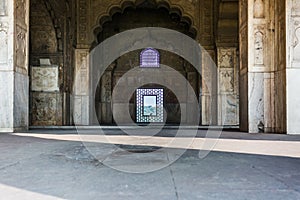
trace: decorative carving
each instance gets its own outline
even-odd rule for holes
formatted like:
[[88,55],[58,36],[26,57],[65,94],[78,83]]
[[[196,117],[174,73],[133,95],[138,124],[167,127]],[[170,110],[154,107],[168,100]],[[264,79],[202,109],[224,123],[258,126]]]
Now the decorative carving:
[[23,23],[21,24],[26,24],[26,17],[27,13],[26,0],[17,0],[16,3],[16,11],[17,15],[16,15],[19,22]]
[[220,72],[220,92],[233,92],[234,90],[234,75],[233,70],[227,71],[229,70],[224,70]]
[[265,16],[265,7],[264,0],[255,0],[254,5],[254,18],[264,18]]
[[76,81],[81,84],[80,85],[76,85],[76,94],[79,95],[84,95],[88,94],[88,89],[89,85],[88,80],[89,80],[88,73],[88,51],[84,50],[78,50],[78,51],[76,54],[76,61],[77,59],[76,68],[76,78],[80,80],[81,81]]
[[56,120],[57,106],[57,99],[55,94],[50,94],[40,93],[38,94],[33,96],[32,103],[32,120],[34,125],[46,125],[44,124],[51,125],[55,125],[57,124]]
[[234,67],[234,63],[233,52],[231,49],[221,49],[223,50],[219,50],[219,67],[222,68],[232,68]]
[[224,125],[231,125],[238,124],[238,103],[235,95],[226,95],[224,101],[225,101],[224,104],[225,104],[223,108]]
[[0,16],[6,16],[7,14],[7,0],[1,0],[0,3]]
[[296,59],[298,63],[300,61],[299,57],[300,53],[300,47],[299,43],[300,33],[300,27],[298,27],[295,29],[294,36],[294,43],[293,56],[295,61]]
[[[204,10],[203,14],[202,23],[208,24],[207,28],[208,34],[204,35],[206,36],[201,35],[201,38],[207,38],[210,42],[212,39],[212,24],[213,18],[212,11],[213,1],[197,1],[199,0],[181,1],[175,0],[167,1],[155,0],[157,1],[152,1],[155,5],[155,7],[163,7],[168,9],[170,13],[176,13],[180,14],[180,21],[183,23],[187,23],[190,27],[190,35],[196,36],[199,30],[196,24],[198,24],[198,16],[196,16],[197,8],[200,3],[205,5],[209,8]],[[102,31],[102,23],[108,21],[106,20],[111,20],[112,14],[119,13],[123,12],[126,8],[130,7],[135,8],[140,5],[144,1],[128,0],[111,0],[109,1],[90,1],[91,3],[92,13],[95,15],[91,18],[91,27],[93,27],[94,33],[94,40],[98,43],[97,39],[98,31]],[[85,29],[82,34],[86,35],[87,21],[84,17],[79,17],[84,23],[79,25],[78,29]],[[84,13],[87,6],[88,5],[84,5],[86,1],[83,0],[83,5],[81,9]],[[204,39],[203,41],[208,42]]]
[[48,92],[59,91],[58,84],[58,68],[57,66],[55,67],[32,67],[31,74],[31,90],[34,91],[43,91]]
[[79,33],[78,38],[80,43],[85,41],[87,37],[87,18],[88,14],[87,5],[87,1],[85,0],[80,0],[79,3]]
[[255,45],[254,43],[255,51],[255,64],[259,65],[263,65],[264,63],[264,35],[261,31],[257,31],[255,34],[255,41],[254,39]]
[[18,32],[17,33],[16,50],[16,65],[21,68],[23,68],[27,70],[26,63],[27,52],[26,47],[26,34],[25,30],[22,30],[19,26],[19,28],[17,27]]
[[294,22],[294,32],[293,43],[293,47],[296,48],[299,44],[300,34],[299,29],[300,31],[300,21],[296,20]]
[[101,101],[104,102],[111,102],[111,82],[112,78],[110,73],[112,72],[107,72],[102,76],[101,93]]
[[46,53],[52,53],[56,52],[57,46],[57,42],[55,34],[55,32],[52,27],[48,26],[44,27],[43,26],[43,30],[34,30],[31,32],[32,44],[32,50],[33,48],[35,52]]
[[58,42],[57,38],[56,31],[59,27],[56,20],[53,17],[54,13],[51,9],[51,6],[50,8],[45,6],[45,2],[41,0],[31,0],[31,11],[30,15],[31,25],[30,29],[31,33],[30,35],[31,39],[31,45],[32,53],[56,53],[58,48]]
[[2,23],[0,23],[0,45],[1,43],[0,48],[0,64],[5,64],[7,63],[8,53],[8,43],[7,39],[8,35],[7,34],[8,28],[8,24]]

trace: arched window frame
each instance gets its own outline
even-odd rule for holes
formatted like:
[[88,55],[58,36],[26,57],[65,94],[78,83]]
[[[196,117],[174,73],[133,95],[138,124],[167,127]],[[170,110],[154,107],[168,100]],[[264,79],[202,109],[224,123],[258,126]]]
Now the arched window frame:
[[[160,66],[160,55],[159,51],[153,48],[147,48],[143,50],[140,54],[140,67],[149,68],[159,68]],[[154,61],[150,62],[149,61],[148,63],[144,60],[147,59],[147,57],[151,59],[150,55]],[[154,55],[151,55],[149,54],[151,53]]]

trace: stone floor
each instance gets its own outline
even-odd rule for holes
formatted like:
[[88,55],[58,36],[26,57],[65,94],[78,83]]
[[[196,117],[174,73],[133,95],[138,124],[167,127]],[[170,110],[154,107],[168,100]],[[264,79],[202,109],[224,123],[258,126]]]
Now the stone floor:
[[[294,150],[291,155],[287,149],[287,156],[270,156],[264,155],[265,149],[260,145],[255,149],[259,150],[254,154],[246,153],[227,152],[226,148],[211,152],[203,159],[199,159],[199,149],[189,149],[173,163],[166,165],[161,156],[165,151],[161,151],[160,154],[153,154],[148,161],[148,166],[138,162],[133,163],[126,160],[119,160],[113,165],[121,168],[125,165],[131,169],[138,169],[162,165],[161,169],[147,173],[128,173],[116,170],[102,160],[92,155],[86,148],[85,144],[70,137],[76,133],[71,130],[35,130],[28,133],[12,134],[0,134],[0,199],[142,199],[208,199],[263,199],[279,199],[300,199],[300,151],[295,147],[300,146],[300,136],[251,134],[229,131],[224,131],[221,137],[224,141],[240,141],[248,142],[253,141],[258,143],[264,141],[277,142],[273,149],[278,148],[282,144],[285,149],[289,144]],[[159,149],[159,145],[151,146],[133,146],[121,143],[117,146],[133,152],[134,159],[144,157],[152,151]],[[106,151],[108,144],[98,142],[96,146],[98,151]],[[110,135],[122,135],[117,130],[109,130]],[[170,138],[173,130],[166,130],[165,135]],[[166,157],[169,161],[171,150]],[[113,155],[113,159],[117,157],[116,151]],[[170,148],[162,148],[167,152]],[[196,137],[201,138],[202,132]],[[231,145],[236,146],[237,142]]]

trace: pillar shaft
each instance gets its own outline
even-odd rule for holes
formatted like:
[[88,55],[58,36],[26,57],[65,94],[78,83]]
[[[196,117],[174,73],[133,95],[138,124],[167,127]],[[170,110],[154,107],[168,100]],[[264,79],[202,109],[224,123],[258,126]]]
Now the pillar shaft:
[[28,117],[29,113],[28,108],[29,91],[28,74],[28,48],[29,14],[29,0],[2,0],[0,4],[0,79],[0,132],[12,132],[18,130],[23,130],[28,128]]
[[[280,124],[276,119],[280,119],[284,120],[283,109],[285,93],[280,91],[276,88],[285,84],[281,78],[282,74],[278,73],[284,65],[278,57],[284,55],[284,50],[282,42],[278,43],[278,37],[282,36],[280,32],[285,23],[280,17],[281,13],[279,11],[282,5],[278,5],[283,1],[275,0],[241,0],[240,3],[240,88],[241,110],[240,114],[241,118],[241,129],[250,133],[265,132],[284,132],[284,124]],[[282,101],[283,105],[279,105],[277,101]]]
[[298,1],[287,0],[286,9],[286,14],[287,14],[286,18],[288,26],[287,27],[287,64],[286,75],[287,83],[286,87],[287,97],[287,134],[300,134],[300,86],[299,88],[300,82],[300,42],[299,44],[300,38],[300,2]]
[[89,108],[90,103],[89,74],[89,49],[76,49],[75,52],[75,65],[76,63],[75,70],[75,80],[73,94],[73,118],[76,125],[89,125],[90,123],[90,109],[89,111],[90,107]]

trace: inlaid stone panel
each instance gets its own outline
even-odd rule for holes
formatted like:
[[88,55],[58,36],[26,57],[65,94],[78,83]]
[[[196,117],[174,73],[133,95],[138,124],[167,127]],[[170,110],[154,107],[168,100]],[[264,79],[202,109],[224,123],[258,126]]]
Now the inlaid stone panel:
[[32,111],[31,124],[35,126],[39,126],[40,125],[44,126],[51,125],[61,125],[62,123],[62,102],[62,98],[60,94],[58,93],[47,93],[33,92],[32,95]]
[[59,72],[58,70],[58,66],[53,66],[55,67],[32,67],[31,70],[31,90],[34,91],[41,91],[48,92],[59,91],[58,82],[58,76]]

